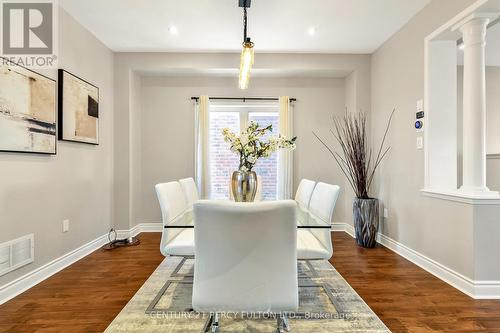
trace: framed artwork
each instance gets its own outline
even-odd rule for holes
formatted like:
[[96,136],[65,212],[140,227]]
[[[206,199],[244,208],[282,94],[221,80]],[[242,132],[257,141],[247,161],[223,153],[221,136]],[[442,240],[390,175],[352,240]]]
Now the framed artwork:
[[15,64],[4,58],[0,58],[0,151],[47,154],[56,155],[56,81]]
[[78,142],[96,145],[99,145],[99,88],[80,78],[62,69],[59,69],[58,76],[58,97],[59,119],[59,140]]

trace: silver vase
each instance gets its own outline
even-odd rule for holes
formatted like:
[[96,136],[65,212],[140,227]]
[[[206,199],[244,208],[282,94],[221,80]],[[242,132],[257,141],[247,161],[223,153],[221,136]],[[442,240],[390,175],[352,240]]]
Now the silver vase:
[[355,198],[353,202],[353,215],[356,240],[357,244],[365,248],[372,248],[376,246],[376,239],[379,222],[379,206],[378,199],[365,199]]
[[238,171],[234,171],[232,175],[231,184],[231,188],[233,195],[234,200],[237,202],[252,202],[254,201],[257,189],[257,177],[256,173],[252,171],[248,172]]

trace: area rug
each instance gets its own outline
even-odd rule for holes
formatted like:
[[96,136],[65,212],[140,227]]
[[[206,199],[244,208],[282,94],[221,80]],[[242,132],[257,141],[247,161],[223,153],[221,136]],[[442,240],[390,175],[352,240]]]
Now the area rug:
[[[194,260],[188,258],[170,257],[165,259],[109,326],[104,333],[137,333],[202,332],[210,314],[196,313],[191,308],[192,282]],[[328,261],[299,261],[299,311],[289,315],[291,332],[390,332],[390,331]],[[227,314],[220,317],[220,332],[276,332],[276,319],[267,314]]]

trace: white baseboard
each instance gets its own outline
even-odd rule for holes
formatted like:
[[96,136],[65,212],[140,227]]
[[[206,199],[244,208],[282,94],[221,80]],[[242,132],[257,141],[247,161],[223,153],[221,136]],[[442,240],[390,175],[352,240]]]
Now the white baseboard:
[[474,284],[474,298],[477,299],[500,299],[500,281],[475,281]]
[[77,261],[103,246],[103,245],[107,243],[107,235],[103,235],[92,241],[38,268],[0,287],[0,304],[4,303],[58,272]]
[[133,237],[139,234],[139,233],[150,232],[162,232],[162,227],[163,227],[162,223],[140,223],[128,230],[117,230],[117,238],[121,239],[126,238]]
[[345,223],[332,223],[332,226],[331,231],[334,232],[345,232]]
[[[500,299],[500,281],[475,281],[437,262],[414,250],[396,241],[385,235],[378,233],[377,238],[377,242],[401,256],[462,292],[475,299]],[[355,237],[354,229],[350,224],[335,223],[334,226],[335,231],[344,231],[353,237]]]
[[352,237],[353,237],[354,239],[355,235],[354,227],[349,224],[345,223],[334,222],[333,224],[332,222],[332,232],[343,232],[347,233]]
[[[58,272],[100,248],[108,242],[108,235],[105,234],[54,260],[0,287],[0,304],[4,303],[20,294]],[[162,223],[144,223],[135,226],[129,230],[117,230],[117,238],[127,238],[131,236],[135,236],[142,232],[161,232],[162,228]]]

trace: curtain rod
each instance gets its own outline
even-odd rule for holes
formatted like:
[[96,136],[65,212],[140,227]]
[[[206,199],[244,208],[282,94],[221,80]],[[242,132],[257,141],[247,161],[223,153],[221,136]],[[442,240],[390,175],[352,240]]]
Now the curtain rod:
[[[257,100],[264,101],[277,101],[280,99],[278,98],[274,98],[254,97],[209,97],[210,100],[241,100],[244,102],[248,100],[249,101],[253,101]],[[200,97],[191,97],[191,101],[192,100],[198,101]],[[294,98],[293,98],[288,99],[292,102],[294,102],[298,99]]]

